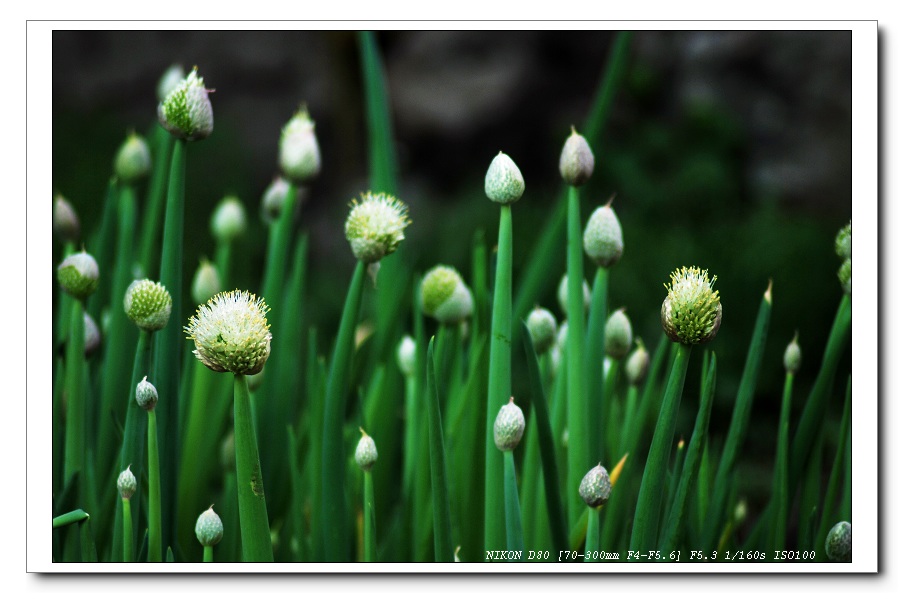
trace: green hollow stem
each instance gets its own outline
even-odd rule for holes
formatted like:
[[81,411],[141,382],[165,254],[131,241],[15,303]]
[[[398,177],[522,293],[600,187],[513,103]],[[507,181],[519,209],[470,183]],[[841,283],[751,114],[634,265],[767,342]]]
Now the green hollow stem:
[[634,524],[631,535],[630,549],[636,551],[647,551],[656,547],[659,530],[659,521],[669,455],[671,450],[688,363],[692,350],[692,346],[678,344],[644,471],[634,517]]
[[155,411],[158,418],[158,432],[160,448],[161,502],[164,515],[162,519],[164,542],[173,542],[175,518],[179,430],[181,420],[180,391],[181,358],[185,348],[182,327],[183,249],[187,142],[175,139],[172,152],[166,204],[161,261],[160,282],[170,293],[172,300],[172,310],[169,323],[156,334],[155,341],[153,369],[154,383],[159,391],[159,398]]
[[273,556],[266,502],[258,452],[258,448],[252,416],[251,399],[246,376],[237,374],[234,377],[234,418],[236,473],[242,552],[242,561],[247,562],[273,562]]
[[281,305],[282,291],[286,273],[286,263],[289,259],[289,249],[292,233],[292,225],[297,198],[298,188],[294,183],[290,183],[283,202],[279,218],[270,228],[270,233],[267,248],[267,253],[262,290],[262,294],[271,308],[271,315],[282,311],[277,308]]
[[773,480],[773,498],[775,502],[772,509],[771,542],[771,549],[780,551],[784,549],[786,538],[789,507],[788,478],[788,455],[790,416],[793,391],[794,375],[793,371],[788,371],[785,378],[778,432],[776,458]]
[[734,482],[733,474],[748,426],[752,404],[767,338],[772,308],[771,280],[761,301],[737,395],[725,444],[716,474],[714,490],[709,506],[707,524],[708,528],[703,541],[704,549],[710,549],[716,545],[719,534],[718,530],[724,523],[730,488]]
[[364,473],[364,562],[377,562],[376,518],[376,512],[374,498],[373,476],[369,470]]
[[600,528],[601,514],[603,506],[594,508],[590,508],[588,515],[587,535],[585,541],[584,554],[583,562],[591,562],[598,561],[598,558],[595,560],[592,554],[599,551],[600,535]]
[[322,472],[323,478],[323,527],[324,549],[327,561],[334,562],[349,561],[350,554],[345,495],[345,473],[346,457],[343,451],[343,427],[345,401],[354,346],[354,330],[360,306],[366,271],[365,263],[358,260],[345,303],[336,340],[328,378],[324,415]]
[[506,549],[510,552],[515,552],[519,555],[516,559],[520,560],[524,550],[524,541],[521,518],[521,513],[518,495],[514,455],[512,450],[503,451],[504,461],[504,485],[505,507],[506,537]]
[[85,402],[84,369],[84,303],[80,300],[73,300],[69,328],[69,336],[66,348],[66,362],[65,373],[67,393],[65,446],[64,459],[64,483],[69,481],[75,474],[84,471],[86,452]]
[[133,532],[130,500],[127,498],[122,498],[122,510],[123,532],[123,537],[121,541],[122,545],[122,562],[134,562],[133,551]]
[[434,350],[434,341],[432,337],[428,345],[426,370],[427,384],[426,388],[428,408],[427,412],[430,448],[430,466],[433,508],[434,546],[434,557],[436,562],[454,562],[453,551],[450,504],[448,493],[445,450],[436,376],[436,368]]
[[139,251],[139,261],[145,275],[150,278],[155,278],[158,251],[157,246],[161,220],[167,187],[168,172],[173,144],[173,140],[170,135],[159,123],[155,122],[152,130],[153,162],[152,173],[145,202],[145,210],[141,225],[142,230]]
[[[585,362],[584,342],[583,247],[580,212],[580,202],[578,188],[571,186],[568,190],[567,245],[567,303],[568,325],[566,345],[568,353],[567,375],[567,409],[568,439],[566,491],[571,492],[577,491],[581,480],[586,472],[586,466],[592,465],[593,459],[590,454],[591,426],[588,414],[586,388],[587,366]],[[569,496],[568,517],[571,524],[582,511],[579,499]],[[601,368],[597,375],[601,377]]]
[[161,494],[157,421],[155,409],[147,412],[148,418],[147,436],[148,456],[148,562],[161,562],[163,553],[161,503]]
[[608,423],[609,404],[604,390],[603,371],[605,336],[604,332],[608,314],[607,310],[608,288],[608,269],[598,266],[594,280],[586,336],[586,362],[587,400],[590,437],[588,451],[590,458],[603,459],[603,426]]
[[81,509],[76,509],[53,518],[52,522],[53,524],[53,529],[59,528],[83,521],[89,518],[89,514]]
[[204,546],[203,551],[203,563],[213,563],[213,546]]
[[537,357],[526,322],[522,320],[522,338],[526,354],[535,419],[542,468],[546,507],[555,548],[560,551],[567,549],[568,541],[567,526],[561,498],[554,438],[549,412]]
[[[126,400],[125,422],[122,445],[116,474],[111,474],[109,479],[114,480],[120,472],[130,466],[140,483],[143,474],[146,434],[146,421],[135,397],[135,387],[142,377],[148,374],[151,358],[152,332],[140,330],[134,359],[130,386]],[[132,526],[137,526],[142,489],[138,488],[132,497],[130,506]],[[124,527],[120,514],[115,514],[113,530],[113,543],[122,542]],[[124,561],[119,559],[120,549],[113,547],[113,562]],[[135,550],[135,534],[132,538],[132,550]]]
[[[105,194],[101,224],[99,231],[93,240],[89,242],[90,250],[97,262],[102,264],[114,261],[115,237],[118,213],[119,189],[118,181],[115,176],[110,179]],[[113,281],[113,274],[101,274],[99,278],[98,287],[87,302],[87,310],[96,322],[100,322],[103,308],[110,304],[110,293]]]
[[[816,535],[817,541],[816,545],[820,544],[819,539],[825,538],[831,526],[838,521],[846,520],[850,521],[850,517],[841,515],[839,505],[839,491],[841,484],[847,441],[850,435],[852,395],[851,386],[851,375],[847,380],[844,411],[841,422],[837,447],[826,489],[819,525]],[[818,561],[825,561],[825,547],[816,547]]]
[[[616,448],[617,442],[619,417],[616,413],[616,407],[613,401],[622,360],[610,358],[606,358],[608,365],[605,369],[605,373],[603,381],[603,413],[594,420],[593,436],[597,439],[597,456],[605,463],[614,464],[619,458],[619,454]],[[604,440],[607,446],[601,445]]]
[[688,499],[696,481],[707,437],[715,389],[717,365],[716,354],[711,353],[705,373],[699,408],[691,440],[686,449],[686,454],[674,498],[665,526],[664,534],[660,544],[660,551],[672,551],[677,549],[688,507]]
[[633,428],[634,423],[638,418],[638,387],[635,383],[628,386],[626,401],[626,407],[624,413],[624,417],[619,437],[618,447],[615,456],[619,453],[630,452],[631,450],[628,446],[628,441]]
[[511,206],[502,205],[500,209],[500,219],[492,314],[486,419],[484,533],[484,548],[489,551],[500,550],[504,547],[506,539],[504,503],[498,498],[503,489],[503,463],[494,441],[493,428],[498,409],[506,404],[511,396],[512,275],[512,225]]

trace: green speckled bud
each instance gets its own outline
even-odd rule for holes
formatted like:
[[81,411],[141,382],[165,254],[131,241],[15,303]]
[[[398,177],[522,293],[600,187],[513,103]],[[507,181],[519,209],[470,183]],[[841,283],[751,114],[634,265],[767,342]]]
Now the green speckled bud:
[[131,471],[129,466],[120,473],[117,479],[117,488],[121,498],[127,500],[131,498],[137,489],[137,480],[135,476]]
[[213,504],[211,507],[200,515],[197,520],[195,528],[195,533],[201,545],[205,547],[211,547],[219,543],[223,536],[224,528],[220,517],[213,510]]
[[57,267],[57,277],[62,289],[78,300],[85,300],[97,289],[99,276],[99,272],[96,260],[89,253],[81,252],[70,255]]
[[360,202],[352,200],[351,209],[345,224],[345,233],[356,258],[368,264],[375,262],[395,252],[404,237],[404,230],[410,223],[407,214],[407,206],[393,196],[384,193],[374,194],[370,192],[362,194]]
[[196,272],[193,279],[191,292],[192,298],[196,303],[201,304],[207,301],[215,295],[223,291],[222,284],[219,275],[215,266],[205,259],[202,259]]
[[79,221],[76,213],[71,204],[62,195],[58,195],[54,198],[53,209],[53,233],[61,240],[69,242],[74,242],[79,238],[80,226]]
[[852,231],[851,220],[849,223],[837,233],[835,241],[835,250],[837,255],[843,260],[849,260],[852,256]]
[[424,278],[421,287],[421,301],[424,314],[433,317],[443,324],[453,324],[458,323],[470,317],[473,310],[473,299],[470,291],[457,271],[453,267],[439,265],[430,270]]
[[604,335],[605,341],[605,351],[608,356],[614,359],[620,360],[627,356],[631,348],[633,340],[633,333],[631,324],[623,309],[619,309],[612,313],[606,322]]
[[[563,313],[567,314],[568,310],[568,284],[567,275],[563,275],[563,276],[558,287],[557,295],[558,301]],[[585,279],[582,285],[582,289],[584,301],[584,308],[585,312],[589,309],[591,298],[590,288]]]
[[826,554],[829,560],[835,562],[852,562],[852,524],[846,521],[841,521],[836,524],[830,529],[826,538],[825,545]]
[[575,186],[580,186],[584,184],[591,178],[594,168],[594,156],[585,138],[576,132],[573,126],[571,135],[567,138],[560,155],[559,168],[561,176],[568,185]]
[[591,508],[596,508],[601,507],[606,504],[610,496],[611,490],[611,484],[609,475],[606,469],[600,464],[588,471],[583,478],[579,487],[579,493],[584,502]]
[[154,385],[148,381],[146,376],[136,386],[135,396],[138,406],[142,409],[148,411],[154,410],[158,400],[158,393]]
[[213,111],[208,95],[211,90],[206,89],[203,78],[199,77],[195,67],[192,72],[175,86],[158,106],[158,119],[165,129],[178,138],[188,141],[200,140],[209,136],[213,129]]
[[236,196],[227,196],[219,202],[211,218],[211,232],[217,241],[226,243],[230,242],[243,235],[247,228],[247,221],[244,206]]
[[636,339],[637,347],[628,358],[625,367],[626,374],[629,384],[634,385],[639,385],[645,377],[650,363],[650,357],[641,339]]
[[527,319],[526,323],[531,335],[534,347],[538,355],[542,355],[551,349],[556,344],[556,337],[557,323],[552,313],[546,309],[537,307],[532,310]]
[[206,366],[217,372],[231,372],[238,375],[252,375],[261,371],[270,354],[272,338],[266,316],[269,309],[263,299],[244,291],[235,290],[218,294],[199,307],[184,329],[189,338],[195,341],[194,355]]
[[355,460],[361,470],[368,472],[372,469],[378,458],[378,453],[375,443],[371,437],[361,430],[362,435],[356,448],[355,455]]
[[132,132],[126,139],[117,152],[114,163],[114,172],[118,179],[124,183],[132,183],[140,180],[147,176],[151,168],[151,155],[150,150],[145,139]]
[[694,345],[709,342],[714,338],[720,327],[722,318],[722,309],[718,290],[714,291],[712,287],[717,278],[709,279],[708,272],[695,267],[688,268],[684,267],[671,274],[671,286],[667,285],[668,294],[663,302],[661,310],[661,320],[664,331],[671,341],[689,345]]
[[406,335],[401,341],[397,350],[397,361],[400,370],[405,377],[410,377],[414,375],[415,369],[415,361],[416,347],[414,339],[410,336]]
[[508,155],[501,152],[492,160],[485,178],[485,193],[491,201],[504,205],[509,205],[520,199],[524,192],[525,186],[524,180],[518,167]]
[[290,187],[290,183],[282,177],[277,176],[271,183],[265,191],[262,197],[261,204],[261,215],[265,222],[272,223],[278,220],[285,202],[285,199]]
[[511,451],[518,445],[523,435],[525,427],[525,419],[522,411],[513,401],[512,397],[508,404],[504,405],[499,412],[494,423],[494,440],[497,447],[500,451]]
[[88,356],[95,352],[101,344],[101,336],[97,324],[87,311],[84,314],[84,341],[85,355]]
[[841,284],[842,288],[846,294],[851,295],[852,293],[852,259],[846,259],[838,270],[838,277]]
[[784,353],[784,366],[787,372],[796,373],[799,369],[801,361],[801,349],[797,341],[797,332],[794,337],[787,347]]
[[609,268],[619,261],[622,255],[624,246],[623,241],[621,225],[612,207],[611,202],[601,207],[598,207],[588,220],[583,237],[583,241],[585,253],[600,267]]
[[168,323],[172,308],[172,300],[171,296],[164,286],[148,279],[133,281],[127,289],[124,300],[124,309],[129,318],[141,329],[150,332],[160,330]]
[[164,101],[167,97],[185,78],[185,73],[184,69],[181,65],[175,64],[169,67],[159,79],[156,92],[158,102]]
[[315,125],[308,113],[306,108],[302,107],[282,129],[279,145],[279,164],[282,171],[289,180],[298,184],[309,182],[319,174],[321,167],[321,158],[319,148],[314,129]]

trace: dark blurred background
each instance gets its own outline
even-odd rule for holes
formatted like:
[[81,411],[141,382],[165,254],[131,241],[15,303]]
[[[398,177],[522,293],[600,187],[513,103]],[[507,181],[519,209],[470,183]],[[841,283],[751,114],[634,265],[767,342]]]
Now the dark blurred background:
[[[851,217],[851,34],[846,31],[635,32],[626,74],[596,156],[596,174],[583,192],[583,219],[612,196],[624,229],[625,255],[610,273],[611,308],[625,306],[637,333],[651,349],[660,337],[659,308],[670,271],[682,265],[698,265],[717,275],[724,309],[723,327],[711,347],[719,356],[719,382],[711,434],[724,437],[759,301],[771,278],[775,307],[743,462],[762,460],[762,467],[741,465],[752,480],[769,481],[783,377],[782,352],[797,329],[804,358],[796,393],[798,411],[816,372],[840,295],[832,238]],[[353,32],[55,32],[53,36],[53,187],[73,203],[88,232],[96,226],[115,151],[131,129],[145,133],[155,120],[157,80],[170,65],[197,66],[212,94],[216,126],[211,137],[188,148],[186,273],[190,276],[201,257],[214,255],[208,217],[220,198],[233,193],[245,203],[251,221],[237,276],[256,289],[264,264],[266,230],[259,214],[261,195],[275,174],[279,131],[303,101],[316,122],[324,170],[304,198],[298,230],[310,234],[310,318],[327,340],[335,329],[354,262],[342,231],[348,201],[368,188],[366,130],[357,39]],[[399,158],[401,199],[409,204],[413,223],[406,235],[407,250],[420,272],[438,263],[452,264],[470,277],[470,249],[475,229],[484,228],[491,244],[495,241],[499,209],[483,196],[483,177],[493,156],[502,149],[518,163],[528,184],[524,198],[514,206],[515,281],[561,190],[557,156],[572,124],[581,127],[603,72],[614,32],[379,32],[378,40],[386,64]],[[555,298],[559,277],[549,278],[542,304],[563,317]],[[693,416],[688,414],[678,430],[689,437]],[[843,381],[835,381],[840,408]]]

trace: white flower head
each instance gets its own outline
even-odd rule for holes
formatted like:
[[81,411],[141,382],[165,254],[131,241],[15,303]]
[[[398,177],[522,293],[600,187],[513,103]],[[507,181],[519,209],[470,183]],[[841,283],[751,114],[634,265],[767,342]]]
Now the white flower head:
[[237,375],[252,375],[261,371],[270,354],[271,335],[266,315],[269,309],[264,300],[246,291],[234,290],[217,294],[205,304],[200,306],[184,329],[190,339],[194,340],[196,348],[193,353],[205,366],[217,372],[231,372]]
[[361,196],[361,202],[353,200],[351,204],[352,208],[346,220],[345,233],[356,258],[368,264],[376,262],[395,251],[404,237],[404,230],[410,223],[407,213],[407,206],[393,196],[383,193],[375,194],[368,192]]
[[195,68],[192,72],[170,91],[166,97],[158,106],[158,120],[165,129],[178,138],[189,141],[200,140],[209,136],[213,129],[213,113],[208,94],[214,90],[208,90]]

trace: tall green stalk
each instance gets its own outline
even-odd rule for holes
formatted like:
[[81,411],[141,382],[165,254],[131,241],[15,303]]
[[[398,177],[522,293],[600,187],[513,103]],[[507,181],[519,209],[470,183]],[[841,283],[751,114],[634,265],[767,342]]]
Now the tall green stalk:
[[348,561],[349,547],[345,492],[345,469],[346,461],[343,446],[342,428],[344,421],[344,407],[354,346],[354,330],[360,306],[365,276],[366,264],[359,260],[356,266],[344,307],[330,367],[324,413],[323,448],[323,492],[324,550],[327,561],[335,562]]
[[436,369],[434,351],[434,339],[431,338],[427,352],[426,374],[427,378],[427,412],[430,448],[430,467],[433,505],[434,547],[435,562],[453,562],[453,551],[451,517],[447,483],[445,448],[436,377]]
[[157,243],[159,238],[161,220],[167,187],[168,172],[170,167],[170,156],[174,142],[169,133],[155,121],[150,139],[152,143],[152,173],[145,202],[145,210],[141,224],[142,231],[140,240],[139,255],[139,262],[146,277],[157,277],[156,270],[159,251]]
[[122,546],[122,562],[134,562],[133,551],[133,537],[132,518],[129,498],[121,498],[122,510],[123,531]]
[[64,483],[69,481],[76,474],[82,472],[85,466],[86,448],[86,433],[85,422],[86,418],[84,368],[84,302],[76,299],[72,301],[71,316],[69,327],[69,336],[66,348],[66,362],[65,371],[67,392],[65,449],[64,462]]
[[503,205],[500,209],[500,220],[497,253],[497,264],[493,300],[486,420],[484,548],[491,551],[503,549],[506,541],[504,506],[499,497],[503,489],[503,472],[502,459],[493,441],[493,427],[497,412],[510,398],[511,384],[512,286],[512,227],[511,206]]
[[592,554],[600,551],[599,547],[600,539],[600,526],[601,514],[603,507],[598,507],[594,508],[589,508],[587,535],[585,541],[583,562],[592,562],[599,561]]
[[795,374],[793,370],[787,370],[783,392],[777,443],[776,462],[773,480],[773,500],[771,530],[772,535],[770,549],[779,551],[784,550],[787,530],[787,519],[789,511],[788,474],[788,452],[791,404]]
[[373,476],[369,470],[364,473],[364,562],[377,562],[377,557],[376,524],[374,495]]
[[[566,491],[571,492],[577,491],[588,465],[593,463],[590,453],[591,426],[588,414],[585,387],[587,372],[584,349],[584,335],[583,259],[584,255],[581,228],[579,189],[571,185],[568,189],[567,258],[568,319],[567,342],[568,359],[567,368],[567,410],[568,438]],[[568,515],[570,523],[574,523],[582,510],[580,500],[570,495]]]
[[645,467],[634,517],[634,523],[630,543],[630,549],[636,551],[648,551],[656,548],[659,531],[659,522],[662,504],[662,494],[665,488],[665,479],[684,383],[692,346],[678,343],[677,350]]
[[147,430],[148,444],[148,524],[148,562],[161,562],[163,558],[161,503],[161,496],[157,423],[155,410],[149,410],[148,415],[148,426]]
[[506,538],[506,549],[510,552],[517,552],[519,561],[524,551],[524,542],[521,518],[521,510],[518,495],[514,456],[511,450],[503,451],[504,471]]
[[729,489],[734,482],[733,473],[744,439],[749,421],[752,404],[767,337],[772,308],[772,286],[771,281],[762,298],[758,313],[734,407],[726,441],[717,471],[714,492],[710,503],[707,522],[709,528],[703,540],[704,549],[710,549],[716,546],[728,502]]
[[234,413],[236,472],[236,481],[238,488],[239,515],[242,547],[242,561],[247,562],[273,562],[273,554],[264,488],[261,472],[257,441],[252,418],[251,399],[246,376],[237,374],[234,377]]
[[601,266],[596,271],[592,291],[586,338],[587,400],[590,437],[588,451],[590,458],[603,459],[603,444],[604,420],[609,410],[604,391],[603,371],[605,340],[605,327],[608,317],[607,301],[608,297],[608,269]]

